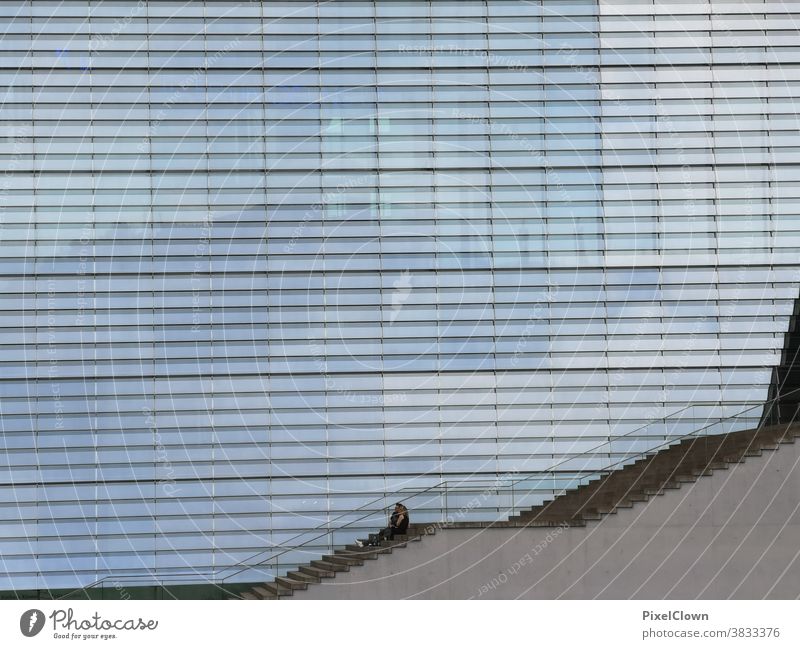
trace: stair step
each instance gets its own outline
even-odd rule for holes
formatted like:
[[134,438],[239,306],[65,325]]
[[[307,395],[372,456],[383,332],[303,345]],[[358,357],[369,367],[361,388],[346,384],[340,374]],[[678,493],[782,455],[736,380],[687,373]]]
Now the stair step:
[[402,548],[406,547],[408,542],[414,540],[421,540],[418,536],[414,539],[409,539],[409,541],[397,541],[399,540],[385,541],[381,542],[379,547],[386,551],[381,553],[388,554],[392,552],[394,548]]
[[308,588],[308,582],[301,580],[297,580],[287,577],[278,577],[275,579],[275,583],[282,587],[287,588],[290,592],[294,590],[304,590]]
[[356,558],[351,556],[347,556],[339,555],[333,554],[335,555],[324,555],[322,558],[323,561],[351,566],[358,566],[363,565],[365,559],[361,558]]
[[339,563],[322,560],[313,560],[310,562],[312,567],[320,569],[325,571],[334,573],[341,571],[349,571],[349,565],[344,563]]
[[307,575],[321,579],[322,578],[330,578],[335,576],[335,571],[331,570],[327,570],[319,568],[312,566],[300,566],[298,570]]
[[342,549],[335,550],[335,554],[339,556],[350,556],[369,560],[376,559],[378,554],[385,553],[387,550],[378,546],[366,546],[362,548],[354,544],[351,544]]
[[276,599],[283,594],[290,594],[290,590],[280,588],[273,583],[256,586],[252,589],[260,599]]
[[432,535],[436,533],[436,524],[421,525],[423,524],[410,524],[408,528],[408,535]]
[[308,583],[319,583],[321,580],[321,578],[315,575],[311,575],[300,570],[296,571],[291,571],[287,573],[287,577],[293,580],[298,581],[304,581]]

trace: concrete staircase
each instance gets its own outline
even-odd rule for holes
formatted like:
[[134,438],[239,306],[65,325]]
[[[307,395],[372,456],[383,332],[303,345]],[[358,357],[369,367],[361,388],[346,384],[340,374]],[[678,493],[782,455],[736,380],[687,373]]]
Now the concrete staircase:
[[411,542],[419,542],[427,535],[435,534],[438,529],[565,526],[578,527],[615,513],[622,508],[629,508],[683,485],[745,461],[747,457],[756,456],[779,449],[782,444],[791,444],[800,434],[800,424],[782,424],[728,434],[688,438],[663,450],[646,454],[636,461],[604,474],[593,480],[528,510],[502,521],[413,524],[409,526],[408,534],[374,547],[345,546],[286,575],[242,593],[242,599],[276,599],[291,595],[297,589],[307,590],[311,585],[335,578],[337,574],[408,546]]

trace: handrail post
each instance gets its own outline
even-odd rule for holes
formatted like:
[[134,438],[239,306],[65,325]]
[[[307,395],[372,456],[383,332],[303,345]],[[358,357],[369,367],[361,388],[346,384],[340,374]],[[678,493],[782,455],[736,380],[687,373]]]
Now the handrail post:
[[516,482],[512,481],[511,486],[511,516],[516,516],[516,508],[515,487],[515,483]]

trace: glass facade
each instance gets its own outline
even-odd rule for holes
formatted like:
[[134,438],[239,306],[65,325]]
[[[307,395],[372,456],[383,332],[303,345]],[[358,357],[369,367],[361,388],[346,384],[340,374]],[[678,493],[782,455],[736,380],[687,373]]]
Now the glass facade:
[[545,470],[565,457],[598,448],[581,466],[593,469],[764,401],[800,283],[799,2],[719,1],[539,0],[164,2],[58,0],[0,4],[0,139],[1,343],[0,589],[77,587],[110,573],[208,571],[228,566],[400,488]]

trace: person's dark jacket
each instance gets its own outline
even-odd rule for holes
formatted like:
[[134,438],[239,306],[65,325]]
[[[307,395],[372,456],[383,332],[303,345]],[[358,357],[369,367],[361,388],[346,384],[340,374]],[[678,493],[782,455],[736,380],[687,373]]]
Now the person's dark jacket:
[[407,530],[409,523],[409,515],[407,511],[402,513],[403,517],[402,521],[400,521],[398,525],[398,520],[401,514],[396,512],[392,514],[391,521],[391,526],[396,534],[405,534]]

